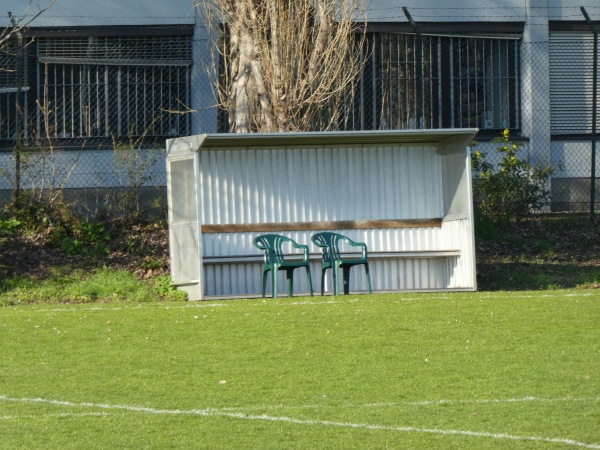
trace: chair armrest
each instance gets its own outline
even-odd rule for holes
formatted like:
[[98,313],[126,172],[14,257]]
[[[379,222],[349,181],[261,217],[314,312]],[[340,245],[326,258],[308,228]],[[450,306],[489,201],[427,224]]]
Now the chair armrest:
[[288,241],[290,242],[293,248],[302,249],[304,254],[304,261],[308,261],[309,257],[309,248],[307,245],[296,243],[296,242],[292,240]]
[[367,258],[367,244],[362,242],[357,242],[345,236],[343,238],[345,239],[350,246],[361,247],[362,255],[363,259]]

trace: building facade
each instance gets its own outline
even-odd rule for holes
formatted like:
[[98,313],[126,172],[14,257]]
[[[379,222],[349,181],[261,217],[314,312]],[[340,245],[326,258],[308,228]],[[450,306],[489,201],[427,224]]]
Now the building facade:
[[[0,201],[9,199],[18,172],[20,187],[36,189],[54,183],[65,189],[84,189],[97,199],[111,189],[133,183],[145,187],[165,188],[164,159],[156,153],[170,137],[227,131],[226,117],[217,110],[210,71],[212,40],[204,24],[202,9],[191,0],[165,2],[136,0],[92,2],[59,0],[41,15],[0,53],[0,94]],[[552,209],[587,209],[591,194],[593,34],[579,3],[569,0],[545,0],[463,1],[457,7],[438,0],[405,1],[371,0],[358,19],[367,21],[367,47],[363,72],[342,129],[355,130],[479,128],[478,142],[491,157],[495,146],[485,143],[508,127],[513,138],[521,140],[533,164],[552,164],[557,168],[552,179]],[[13,150],[17,141],[27,150],[52,147],[51,154],[33,156],[18,171]],[[28,12],[22,1],[8,0],[7,8],[17,18],[27,18],[45,4],[33,4]],[[116,149],[131,147],[146,151],[144,160],[122,162]],[[596,27],[600,29],[600,6],[591,1],[583,7]],[[142,169],[147,175],[131,181]]]

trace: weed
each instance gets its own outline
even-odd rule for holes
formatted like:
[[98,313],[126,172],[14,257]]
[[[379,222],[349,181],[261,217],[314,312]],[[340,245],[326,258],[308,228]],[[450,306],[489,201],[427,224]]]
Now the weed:
[[86,219],[81,219],[73,223],[68,236],[63,237],[60,244],[62,250],[70,254],[77,255],[104,256],[109,254],[109,250],[108,243],[110,238],[103,225],[98,222],[91,222]]
[[9,237],[13,236],[17,234],[18,230],[22,224],[19,220],[12,218],[4,220],[0,219],[0,237]]
[[29,277],[13,276],[0,280],[0,306],[9,306],[34,303],[81,303],[117,301],[147,302],[162,301],[181,301],[186,300],[186,293],[176,290],[171,284],[170,276],[158,276],[152,283],[143,282],[126,270],[115,270],[104,267],[90,272],[81,271],[73,273],[67,277],[63,274],[56,272],[49,275],[45,280],[34,280]]
[[482,239],[489,240],[493,242],[501,242],[503,232],[506,228],[504,222],[500,221],[494,221],[489,217],[483,214],[476,210],[475,219],[475,227],[476,239]]
[[155,277],[153,281],[154,285],[154,290],[158,295],[166,300],[181,301],[187,300],[187,294],[181,290],[177,290],[172,284],[171,276],[165,275],[160,275],[162,276]]
[[163,266],[163,262],[159,260],[152,258],[148,257],[143,261],[141,263],[141,267],[145,269],[159,269]]
[[[114,197],[106,199],[107,212],[117,217],[121,217],[133,223],[138,222],[142,216],[144,211],[141,204],[141,194],[144,187],[156,185],[157,177],[154,167],[163,157],[163,149],[154,147],[147,148],[146,136],[152,124],[138,136],[133,124],[127,140],[120,140],[113,136],[113,145],[116,174],[122,189],[115,192]],[[156,198],[151,201],[153,207],[164,209],[161,199]]]
[[17,227],[22,228],[27,233],[43,236],[47,243],[58,247],[69,254],[76,255],[103,256],[109,254],[109,235],[101,222],[93,222],[86,218],[77,217],[71,208],[65,203],[56,199],[51,205],[49,202],[39,201],[23,194],[19,197],[19,201],[8,204],[0,214],[0,235],[7,233],[16,233]]

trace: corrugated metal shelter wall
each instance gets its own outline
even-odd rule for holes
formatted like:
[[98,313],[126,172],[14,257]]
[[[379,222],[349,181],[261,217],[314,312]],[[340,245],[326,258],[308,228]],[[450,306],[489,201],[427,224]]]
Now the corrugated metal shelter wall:
[[[470,218],[461,218],[460,219],[446,220],[443,222],[441,239],[448,248],[461,249],[461,255],[459,260],[455,261],[455,265],[451,271],[449,281],[449,287],[454,288],[476,288],[475,257],[475,253],[473,247],[473,225]],[[472,251],[465,251],[470,249]]]
[[[201,176],[201,224],[239,224],[378,219],[411,219],[438,218],[444,215],[441,160],[434,145],[424,146],[378,146],[269,149],[200,150],[199,155],[199,168]],[[470,275],[459,256],[437,259],[376,260],[370,263],[374,290],[435,289],[469,287]],[[458,220],[447,229],[438,227],[367,230],[337,230],[353,239],[367,243],[370,251],[397,251],[455,249],[469,236],[469,220]],[[232,264],[208,264],[204,266],[204,289],[206,295],[244,295],[261,292],[261,264]],[[202,233],[202,256],[261,255],[251,242],[258,233]],[[363,267],[352,269],[351,290],[366,290]],[[309,230],[284,233],[297,241],[311,246],[311,252],[318,253],[319,249],[311,244]],[[309,292],[304,272],[296,271],[294,292]],[[316,260],[312,266],[314,291],[320,291],[320,263]],[[280,274],[280,291],[284,290],[284,275]]]
[[200,196],[204,201],[201,212],[201,223],[206,224],[237,224],[369,219],[400,219],[441,217],[443,208],[440,185],[441,173],[440,162],[433,147],[397,147],[319,148],[296,148],[263,150],[245,149],[226,151],[200,151],[200,163],[202,192]]

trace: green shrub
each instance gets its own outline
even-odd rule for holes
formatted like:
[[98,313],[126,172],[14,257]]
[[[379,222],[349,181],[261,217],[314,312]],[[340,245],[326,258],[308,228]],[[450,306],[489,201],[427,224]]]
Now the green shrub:
[[495,219],[519,219],[525,217],[545,204],[549,198],[548,183],[554,169],[550,164],[543,167],[536,167],[519,155],[522,144],[510,140],[510,133],[507,128],[501,136],[491,141],[501,144],[495,149],[501,156],[501,161],[498,168],[485,160],[485,154],[478,150],[472,152],[472,168],[476,178],[474,182],[474,197],[476,206],[480,213]]
[[162,298],[166,300],[173,301],[187,301],[187,295],[184,291],[178,290],[172,285],[171,281],[171,277],[167,275],[162,275],[157,277],[153,281],[154,285],[153,288],[154,292]]
[[15,235],[21,225],[21,221],[11,218],[5,220],[0,218],[0,237],[10,237]]
[[109,249],[108,245],[110,238],[103,225],[98,222],[91,222],[86,219],[80,219],[72,224],[69,235],[65,236],[61,241],[61,249],[70,254],[75,254],[82,255],[87,254],[91,256],[104,256],[109,254]]
[[96,222],[77,216],[65,202],[60,201],[48,202],[37,200],[23,193],[20,197],[18,202],[9,203],[0,214],[0,235],[15,233],[17,226],[21,228],[21,232],[35,234],[44,238],[47,244],[59,247],[64,251],[70,254],[97,256],[107,255],[109,251],[108,245],[111,238],[101,222]]

